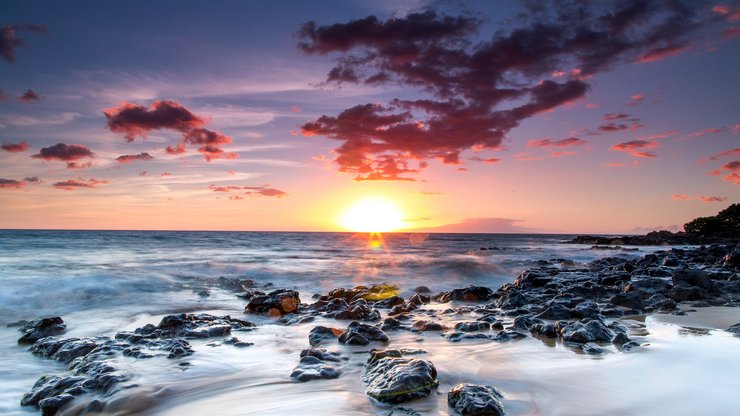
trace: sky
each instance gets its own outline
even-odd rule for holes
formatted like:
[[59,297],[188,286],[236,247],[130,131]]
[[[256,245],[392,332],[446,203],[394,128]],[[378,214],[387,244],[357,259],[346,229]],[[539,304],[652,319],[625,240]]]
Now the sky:
[[405,229],[423,231],[581,233],[639,233],[659,229],[677,230],[694,217],[712,215],[740,200],[740,6],[739,2],[661,1],[530,2],[446,1],[188,1],[64,2],[2,1],[0,13],[0,228],[325,231],[339,230],[343,213],[362,199],[383,198],[399,207]]

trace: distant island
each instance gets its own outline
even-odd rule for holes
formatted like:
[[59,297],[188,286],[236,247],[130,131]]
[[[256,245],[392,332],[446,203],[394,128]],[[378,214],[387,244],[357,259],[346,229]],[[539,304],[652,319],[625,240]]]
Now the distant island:
[[685,224],[683,232],[653,231],[644,235],[604,236],[584,235],[578,236],[566,242],[574,244],[615,245],[692,245],[737,242],[740,237],[740,204],[734,203],[714,216],[697,218]]

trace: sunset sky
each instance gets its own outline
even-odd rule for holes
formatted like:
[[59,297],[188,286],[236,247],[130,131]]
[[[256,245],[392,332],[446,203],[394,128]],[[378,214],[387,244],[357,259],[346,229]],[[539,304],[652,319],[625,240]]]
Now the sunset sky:
[[339,230],[342,214],[358,200],[381,197],[398,205],[407,229],[479,232],[625,233],[680,226],[694,217],[714,214],[740,198],[740,5],[736,2],[594,2],[589,5],[525,6],[524,2],[380,1],[218,1],[142,1],[108,2],[2,1],[0,14],[0,228],[235,230]]

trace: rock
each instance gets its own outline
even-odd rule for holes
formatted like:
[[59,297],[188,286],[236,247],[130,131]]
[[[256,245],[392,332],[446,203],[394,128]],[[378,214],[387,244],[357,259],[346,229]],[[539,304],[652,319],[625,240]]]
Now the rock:
[[448,396],[448,404],[455,412],[461,416],[501,416],[506,413],[500,400],[504,397],[501,393],[493,387],[489,386],[470,384],[458,384],[449,391]]
[[431,289],[426,286],[419,286],[415,288],[414,287],[413,292],[418,293],[431,293]]
[[672,278],[673,284],[675,286],[682,282],[683,282],[691,286],[699,287],[710,292],[718,292],[718,288],[712,280],[707,272],[701,270],[683,269],[682,270],[676,271]]
[[458,331],[465,332],[487,331],[490,330],[491,326],[490,322],[480,321],[475,321],[473,322],[461,322],[456,324],[454,328]]
[[589,299],[576,305],[574,309],[570,312],[572,316],[578,318],[590,318],[594,317],[599,314],[599,305]]
[[18,330],[24,334],[18,339],[18,344],[33,344],[38,340],[45,337],[57,335],[64,333],[66,329],[66,325],[63,321],[61,317],[48,317],[29,322],[24,325]]
[[418,294],[415,294],[410,297],[408,303],[414,305],[419,306],[423,304],[428,304],[431,300],[430,296],[422,294],[416,293]]
[[393,409],[385,416],[422,416],[421,414],[417,412],[412,409],[400,407],[397,407]]
[[396,404],[427,396],[439,385],[436,369],[432,363],[426,360],[405,358],[405,357],[385,356],[377,359],[370,358],[366,364],[363,380],[367,385],[366,394],[374,399],[384,403]]
[[726,329],[726,331],[732,333],[736,335],[740,335],[740,323],[733,325]]
[[622,292],[613,296],[608,300],[614,305],[626,307],[632,309],[639,310],[643,310],[645,306],[641,296],[639,292]]
[[345,331],[339,336],[338,341],[343,344],[352,345],[367,345],[372,341],[387,342],[388,338],[382,330],[374,326],[354,321],[349,324],[349,325]]
[[379,308],[391,308],[397,305],[403,304],[404,303],[404,299],[395,295],[388,298],[378,301],[374,303],[374,307]]
[[338,328],[333,328],[321,326],[316,326],[310,330],[309,335],[309,344],[313,347],[317,346],[327,341],[332,341],[337,338],[342,334],[343,330]]
[[661,294],[656,294],[649,297],[646,302],[646,306],[655,310],[672,310],[676,308],[676,303],[672,300]]
[[31,348],[31,352],[36,355],[68,363],[78,357],[85,356],[93,350],[99,345],[99,341],[89,338],[83,339],[75,338],[61,339],[54,337],[46,337],[36,342]]
[[525,330],[529,330],[533,324],[545,324],[542,320],[534,317],[530,315],[523,315],[515,318],[513,322],[513,327],[518,329]]
[[43,415],[56,415],[60,409],[62,409],[66,404],[74,399],[74,396],[65,393],[54,397],[44,399],[39,401],[38,405],[41,410]]
[[250,300],[245,309],[245,313],[260,313],[267,314],[271,316],[281,316],[288,313],[292,313],[296,312],[300,303],[299,292],[287,289],[280,289],[269,292],[268,294],[256,296]]
[[606,352],[605,350],[601,348],[598,344],[592,342],[588,342],[590,343],[583,344],[581,348],[585,353],[590,354],[602,354]]
[[616,345],[621,347],[621,346],[630,342],[631,342],[631,339],[625,334],[620,332],[615,335],[615,336],[612,341],[612,343]]
[[483,333],[473,333],[475,334],[459,332],[455,332],[447,336],[449,341],[454,342],[459,342],[463,340],[474,339],[484,339],[489,340],[493,338],[491,336]]
[[641,348],[640,344],[634,341],[630,341],[630,342],[624,344],[620,347],[620,351],[623,352],[630,352]]
[[674,284],[673,288],[669,291],[668,295],[673,301],[679,302],[697,300],[705,299],[710,297],[709,292],[704,288],[697,286],[693,286],[688,283],[680,280],[677,284]]
[[540,319],[555,320],[566,320],[571,318],[571,310],[564,306],[559,304],[554,304],[535,317]]
[[493,295],[493,291],[487,287],[475,286],[470,286],[466,288],[457,289],[447,292],[443,292],[433,297],[435,301],[442,303],[453,301],[480,302],[486,301],[491,299]]
[[598,320],[592,320],[586,323],[577,322],[566,325],[560,330],[564,341],[574,343],[585,344],[591,342],[611,342],[614,337],[614,332],[610,329],[602,322]]
[[384,320],[382,325],[381,328],[383,331],[400,328],[402,326],[400,321],[397,319],[390,317],[389,317]]
[[663,294],[668,292],[672,286],[670,282],[666,280],[658,278],[644,278],[631,282],[624,290],[628,292],[635,291],[642,293],[644,297],[656,294]]
[[530,332],[533,334],[543,336],[547,338],[556,338],[559,334],[555,325],[551,323],[536,323],[530,326]]
[[415,330],[424,332],[427,331],[442,331],[446,329],[444,326],[436,322],[432,322],[424,320],[414,322],[412,326]]
[[334,352],[330,352],[324,349],[308,349],[302,350],[300,354],[301,358],[298,366],[293,369],[290,377],[298,381],[303,382],[319,379],[333,379],[337,378],[341,375],[341,371],[335,366],[327,362],[340,362],[339,353]]

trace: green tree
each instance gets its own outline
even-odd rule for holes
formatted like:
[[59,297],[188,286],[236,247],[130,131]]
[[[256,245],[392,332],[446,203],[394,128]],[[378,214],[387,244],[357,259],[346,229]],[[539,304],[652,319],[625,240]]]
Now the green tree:
[[688,233],[706,235],[717,235],[740,236],[740,204],[732,204],[727,208],[719,212],[716,216],[710,217],[699,217],[689,222],[684,225],[684,230]]

